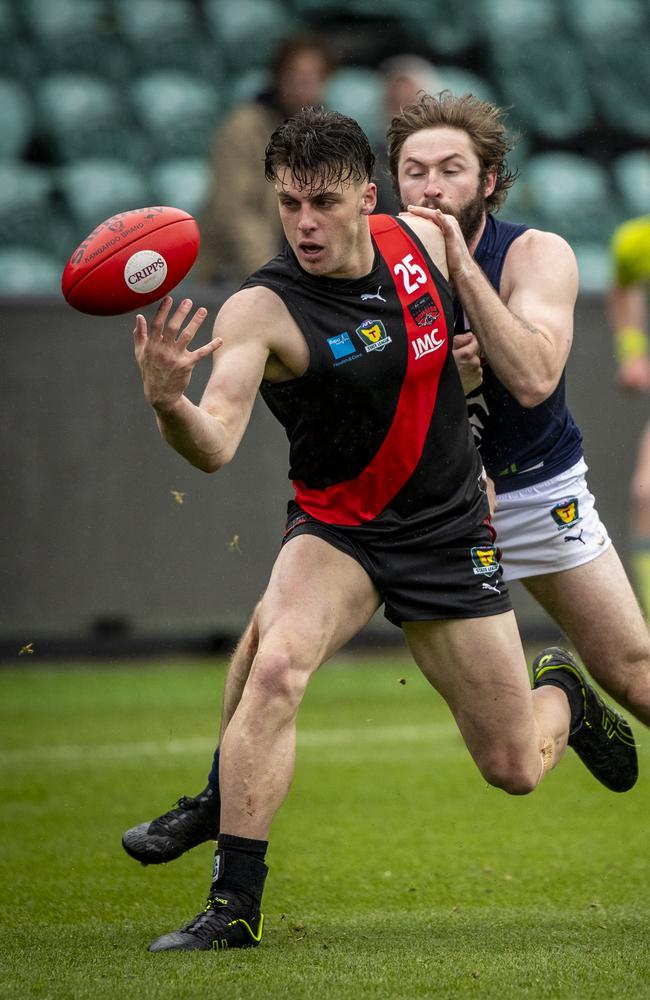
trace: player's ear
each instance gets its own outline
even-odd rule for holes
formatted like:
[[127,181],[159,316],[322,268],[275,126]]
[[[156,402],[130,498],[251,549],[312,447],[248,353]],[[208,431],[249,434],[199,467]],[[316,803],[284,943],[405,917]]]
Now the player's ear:
[[493,166],[488,169],[484,184],[484,189],[483,193],[486,199],[493,193],[496,186],[497,178],[497,168]]
[[367,185],[362,198],[361,214],[368,215],[372,214],[376,206],[377,200],[377,188],[375,182],[369,182]]

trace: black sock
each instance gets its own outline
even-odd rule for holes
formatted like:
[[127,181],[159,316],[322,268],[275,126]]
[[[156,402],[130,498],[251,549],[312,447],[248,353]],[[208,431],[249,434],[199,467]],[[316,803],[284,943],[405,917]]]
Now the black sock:
[[551,685],[560,688],[567,696],[570,708],[570,735],[576,732],[582,724],[584,716],[584,699],[580,682],[565,671],[554,673],[550,671],[543,675],[536,685],[537,688],[547,685]]
[[[221,904],[237,900],[246,907],[260,905],[268,869],[264,861],[264,854],[268,842],[226,835],[220,835],[214,859],[211,885],[208,899]],[[242,845],[253,850],[241,849]]]
[[219,795],[219,765],[220,747],[218,744],[214,752],[212,766],[208,778],[208,784],[211,789],[212,787],[213,792]]
[[259,840],[220,833],[217,839],[218,845],[218,849],[229,852],[234,851],[249,855],[261,861],[264,861],[269,842],[265,840]]

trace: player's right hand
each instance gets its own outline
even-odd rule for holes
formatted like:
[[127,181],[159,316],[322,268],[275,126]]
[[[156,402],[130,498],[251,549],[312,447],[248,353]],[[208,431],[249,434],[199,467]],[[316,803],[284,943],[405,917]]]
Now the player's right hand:
[[193,303],[190,299],[184,299],[170,318],[169,314],[174,301],[167,295],[161,302],[148,330],[146,319],[140,313],[136,318],[136,324],[133,332],[135,356],[141,371],[146,399],[160,414],[171,411],[183,394],[188,385],[195,365],[218,349],[223,341],[219,338],[215,338],[205,345],[191,352],[187,349],[207,315],[207,309],[198,308],[191,319],[183,326],[191,311]]
[[452,351],[460,376],[465,396],[480,386],[483,380],[480,346],[477,337],[470,331],[455,335],[453,339]]

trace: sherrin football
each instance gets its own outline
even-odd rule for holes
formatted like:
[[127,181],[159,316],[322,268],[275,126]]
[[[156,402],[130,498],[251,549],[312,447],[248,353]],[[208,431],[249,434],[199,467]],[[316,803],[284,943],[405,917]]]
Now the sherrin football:
[[76,309],[87,314],[109,316],[135,311],[163,297],[183,279],[192,267],[198,253],[200,238],[198,226],[193,217],[184,211],[173,207],[149,207],[118,213],[98,225],[75,250],[65,268],[62,277],[62,292],[67,302]]

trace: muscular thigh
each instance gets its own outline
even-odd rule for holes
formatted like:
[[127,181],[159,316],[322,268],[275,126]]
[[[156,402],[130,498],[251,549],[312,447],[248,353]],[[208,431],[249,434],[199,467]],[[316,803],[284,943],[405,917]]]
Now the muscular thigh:
[[257,613],[260,650],[271,645],[290,654],[294,660],[314,669],[359,632],[379,607],[380,597],[369,576],[355,559],[314,535],[300,534],[286,542],[278,555],[268,586]]
[[518,753],[533,746],[531,742],[534,727],[531,689],[523,650],[513,611],[500,615],[481,618],[435,622],[405,623],[404,634],[415,660],[429,681],[447,701],[473,757],[478,760],[497,746]]
[[528,590],[558,624],[570,639],[592,676],[611,692],[623,691],[629,686],[630,674],[642,668],[647,670],[649,647],[648,632],[631,587],[616,551],[613,547],[589,563],[561,572],[531,577],[523,581]]

